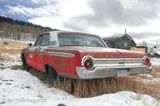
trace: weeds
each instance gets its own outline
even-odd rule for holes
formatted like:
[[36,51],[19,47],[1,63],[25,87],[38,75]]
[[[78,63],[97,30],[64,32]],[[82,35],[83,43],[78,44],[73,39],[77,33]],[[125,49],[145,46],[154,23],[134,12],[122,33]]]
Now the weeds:
[[45,73],[32,69],[33,70],[29,72],[33,75],[39,76],[38,77],[38,78],[50,87],[54,87],[65,91],[78,97],[91,97],[108,93],[114,93],[120,91],[126,90],[133,91],[137,93],[143,94],[147,94],[154,97],[158,99],[160,99],[160,81],[157,80],[149,75],[145,75],[145,74],[133,76],[125,77],[120,77],[108,78],[93,80],[82,80],[65,78],[65,80],[60,82],[56,82],[50,81]]
[[160,66],[155,66],[153,67],[152,76],[156,77],[160,77]]

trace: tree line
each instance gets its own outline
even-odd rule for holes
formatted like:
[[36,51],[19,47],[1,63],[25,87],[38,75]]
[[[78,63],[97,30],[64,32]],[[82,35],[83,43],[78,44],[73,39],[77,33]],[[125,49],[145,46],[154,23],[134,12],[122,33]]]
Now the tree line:
[[43,32],[52,31],[54,31],[58,29],[54,29],[47,27],[45,27],[38,25],[32,23],[19,20],[15,20],[11,18],[2,16],[0,16],[0,38],[4,38],[9,39],[17,40],[32,41],[36,39],[37,35]]

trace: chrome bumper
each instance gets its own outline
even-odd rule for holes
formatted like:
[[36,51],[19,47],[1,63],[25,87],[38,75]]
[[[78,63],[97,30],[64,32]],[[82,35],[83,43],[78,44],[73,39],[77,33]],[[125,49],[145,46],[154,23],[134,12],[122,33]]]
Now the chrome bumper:
[[[147,67],[143,65],[138,65],[136,66],[116,66],[112,67],[102,66],[98,66],[96,67],[92,70],[87,70],[83,67],[81,67],[77,66],[76,69],[78,76],[81,79],[94,79],[103,78],[112,77],[125,76],[129,75],[142,74],[150,74],[152,70],[152,69],[151,65],[150,67]],[[122,72],[122,74],[119,73]],[[126,73],[123,73],[124,72]]]

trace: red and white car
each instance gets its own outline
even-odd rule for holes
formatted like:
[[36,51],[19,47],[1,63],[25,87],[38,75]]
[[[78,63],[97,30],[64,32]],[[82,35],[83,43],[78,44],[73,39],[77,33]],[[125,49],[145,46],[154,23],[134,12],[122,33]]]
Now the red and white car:
[[22,52],[22,60],[24,69],[27,70],[31,67],[46,73],[47,74],[53,79],[56,80],[61,76],[66,77],[84,79],[92,79],[122,76],[147,73],[151,73],[152,68],[151,65],[150,59],[144,54],[136,52],[125,50],[124,50],[109,48],[108,47],[100,37],[92,34],[76,32],[56,31],[53,31],[41,34],[40,34],[36,41],[34,45],[24,49]]

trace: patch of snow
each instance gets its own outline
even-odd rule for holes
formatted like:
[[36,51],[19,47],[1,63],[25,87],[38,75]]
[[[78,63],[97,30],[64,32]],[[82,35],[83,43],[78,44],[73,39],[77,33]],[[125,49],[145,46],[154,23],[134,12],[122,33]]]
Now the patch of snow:
[[[146,95],[140,95],[133,92],[126,91],[122,91],[114,94],[107,94],[91,98],[88,98],[78,99],[75,101],[73,101],[67,104],[67,105],[72,106],[83,106],[81,105],[86,106],[156,106],[158,103],[155,99]],[[145,101],[148,100],[149,100],[149,102]]]
[[134,78],[137,82],[141,82],[142,84],[147,86],[152,84],[153,85],[158,84],[156,83],[160,82],[160,78],[156,77],[154,77],[150,74],[139,74],[138,76],[134,76]]
[[18,65],[22,65],[22,64],[21,60],[17,59],[13,61],[4,62],[0,62],[0,64],[3,64],[3,68],[11,68],[13,66]]
[[22,65],[21,59],[20,58],[20,54],[14,54],[2,53],[0,56],[5,59],[9,59],[13,61],[7,61],[3,60],[5,61],[0,61],[0,69],[1,67],[4,68],[11,68],[13,66],[18,65]]
[[21,43],[26,43],[26,44],[30,43],[34,44],[35,41],[29,41],[17,40],[10,39],[4,38],[0,38],[0,41],[11,41]]
[[19,50],[18,46],[17,48],[13,47],[0,47],[0,49],[9,49],[7,50],[12,49]]
[[0,53],[1,57],[5,58],[9,58],[15,60],[16,59],[20,59],[20,54],[13,54],[5,53],[1,53],[1,55]]
[[151,58],[151,62],[153,66],[160,66],[160,58]]
[[[0,105],[5,106],[56,106],[61,103],[66,105],[67,106],[160,106],[160,102],[159,102],[155,99],[147,95],[143,95],[137,94],[133,92],[127,91],[123,91],[111,94],[105,94],[100,96],[89,98],[78,98],[71,95],[63,91],[59,90],[55,88],[49,88],[45,85],[35,76],[33,76],[29,73],[25,71],[20,70],[12,70],[12,69],[8,67],[0,71]],[[12,61],[11,63],[5,63],[3,64],[7,66],[9,64],[11,65],[20,64],[20,63],[16,61]]]
[[33,76],[29,73],[25,71],[19,70],[12,70],[9,68],[7,68],[2,71],[0,71],[0,95],[0,101],[1,101],[8,106],[12,105],[14,106],[21,105],[24,103],[26,103],[26,105],[32,104],[34,106],[35,104],[41,106],[42,106],[43,103],[46,104],[48,100],[53,99],[52,102],[52,106],[54,106],[54,102],[55,104],[57,100],[61,100],[66,97],[65,96],[65,95],[68,96],[67,99],[73,98],[73,97],[68,95],[68,94],[57,89],[51,89],[47,88],[44,84],[40,82],[36,76]]

